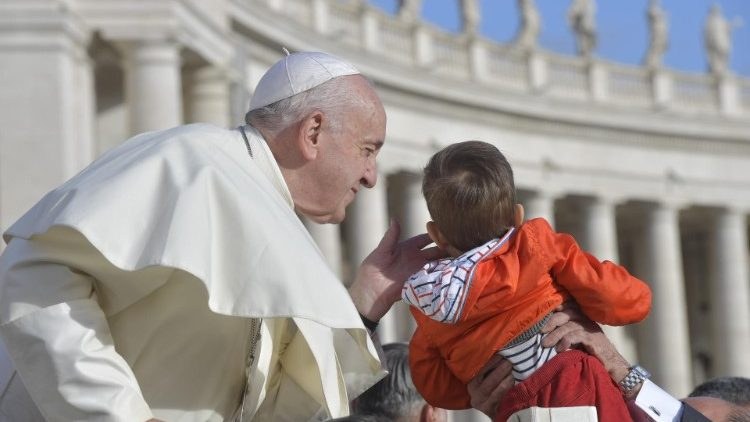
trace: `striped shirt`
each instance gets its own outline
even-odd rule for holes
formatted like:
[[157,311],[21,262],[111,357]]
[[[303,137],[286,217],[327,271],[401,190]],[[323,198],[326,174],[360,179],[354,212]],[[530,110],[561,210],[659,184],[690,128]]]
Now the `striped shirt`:
[[453,259],[445,259],[428,263],[418,272],[409,277],[402,290],[402,299],[408,304],[418,309],[427,316],[434,320],[445,323],[455,323],[459,321],[462,313],[465,300],[469,291],[474,270],[480,261],[489,256],[509,240],[516,229],[511,228],[502,238],[496,238]]

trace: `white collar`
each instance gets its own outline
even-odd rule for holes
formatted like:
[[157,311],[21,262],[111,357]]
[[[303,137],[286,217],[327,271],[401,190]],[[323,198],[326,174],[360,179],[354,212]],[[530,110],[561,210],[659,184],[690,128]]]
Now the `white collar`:
[[294,204],[292,196],[290,192],[276,160],[266,141],[258,130],[249,124],[238,128],[241,135],[245,133],[249,147],[252,152],[251,157],[264,174],[268,176],[270,181],[274,187],[292,209],[294,209]]

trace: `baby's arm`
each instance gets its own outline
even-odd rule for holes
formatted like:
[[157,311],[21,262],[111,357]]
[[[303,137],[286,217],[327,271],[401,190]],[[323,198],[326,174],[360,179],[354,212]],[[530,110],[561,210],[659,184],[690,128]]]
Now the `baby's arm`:
[[647,316],[651,305],[651,291],[647,284],[629,273],[625,268],[610,261],[601,261],[581,249],[571,235],[552,232],[551,227],[549,231],[544,230],[538,237],[542,250],[546,250],[552,261],[551,273],[555,282],[563,286],[570,293],[586,315],[594,321],[610,325],[623,325],[641,321]]
[[426,335],[418,328],[411,339],[409,355],[411,373],[414,384],[419,392],[428,403],[434,406],[446,409],[466,409],[471,407],[471,399],[467,390],[467,385],[460,381],[450,370],[439,352],[431,343]]

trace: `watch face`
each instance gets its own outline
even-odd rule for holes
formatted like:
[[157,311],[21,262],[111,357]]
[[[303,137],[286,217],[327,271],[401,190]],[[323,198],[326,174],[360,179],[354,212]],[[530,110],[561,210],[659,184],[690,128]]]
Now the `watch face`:
[[652,376],[651,375],[647,370],[642,367],[638,365],[637,365],[632,368],[635,371],[644,378],[649,378]]

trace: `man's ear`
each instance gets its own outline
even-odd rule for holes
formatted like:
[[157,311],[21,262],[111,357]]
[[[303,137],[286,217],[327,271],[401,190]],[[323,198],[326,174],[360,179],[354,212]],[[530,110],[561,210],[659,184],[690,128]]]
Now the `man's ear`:
[[521,204],[517,204],[515,205],[514,214],[514,227],[517,227],[516,228],[521,226],[524,220],[524,208]]
[[429,404],[425,403],[420,413],[419,422],[443,422],[447,421],[447,412],[443,409],[434,407]]
[[320,111],[315,111],[307,116],[299,125],[298,136],[298,144],[303,157],[307,160],[313,160],[318,156],[319,152],[321,128],[325,119],[325,115]]

